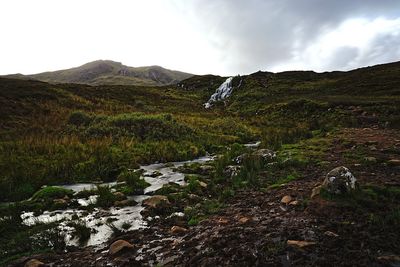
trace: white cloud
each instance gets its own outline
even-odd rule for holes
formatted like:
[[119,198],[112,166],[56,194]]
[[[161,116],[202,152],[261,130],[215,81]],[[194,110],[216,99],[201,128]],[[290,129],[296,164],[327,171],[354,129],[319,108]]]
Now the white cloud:
[[[343,22],[335,29],[324,32],[311,44],[305,47],[296,47],[293,52],[293,59],[280,65],[274,67],[273,71],[279,71],[291,69],[312,69],[318,71],[333,70],[338,69],[347,70],[363,66],[359,63],[365,63],[363,59],[368,58],[372,59],[367,64],[371,64],[385,63],[387,59],[386,55],[388,51],[386,46],[393,46],[394,43],[379,44],[383,41],[391,37],[400,38],[400,18],[394,19],[377,18],[372,20],[364,19],[350,19]],[[396,45],[397,53],[391,53],[392,60],[400,59],[400,49]]]
[[72,0],[0,0],[0,7],[0,74],[21,72],[26,74],[73,67],[98,59],[108,59],[118,61],[130,66],[159,65],[169,68],[200,74],[210,73],[226,75],[243,74],[260,70],[314,69],[318,70],[345,69],[399,59],[399,39],[400,2],[392,0],[337,0],[333,1],[319,0],[252,0],[246,1],[224,0]]

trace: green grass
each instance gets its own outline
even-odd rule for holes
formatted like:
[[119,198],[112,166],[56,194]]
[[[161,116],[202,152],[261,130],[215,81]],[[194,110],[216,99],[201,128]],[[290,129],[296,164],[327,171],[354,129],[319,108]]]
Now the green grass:
[[48,186],[38,191],[32,196],[32,200],[34,201],[43,200],[50,200],[60,198],[62,198],[66,196],[70,197],[73,195],[73,191],[59,187],[53,186]]

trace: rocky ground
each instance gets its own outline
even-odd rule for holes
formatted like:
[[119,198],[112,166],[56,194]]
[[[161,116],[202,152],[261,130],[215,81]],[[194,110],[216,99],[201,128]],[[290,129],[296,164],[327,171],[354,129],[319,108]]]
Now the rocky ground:
[[[40,262],[53,266],[145,266],[149,265],[162,266],[400,266],[400,228],[398,224],[400,216],[400,132],[376,127],[344,129],[324,137],[321,143],[314,143],[314,150],[326,145],[318,154],[318,160],[297,168],[298,178],[276,187],[238,190],[235,195],[227,200],[223,207],[194,226],[188,226],[187,221],[184,217],[162,218],[150,220],[148,228],[126,233],[109,241],[104,248],[90,247],[64,253],[35,255],[17,260],[12,266],[40,266]],[[323,192],[311,198],[313,189],[324,181],[325,175],[332,169],[339,166],[346,166],[357,179],[361,191],[353,197],[343,197],[333,198]],[[260,172],[261,176],[269,174]]]

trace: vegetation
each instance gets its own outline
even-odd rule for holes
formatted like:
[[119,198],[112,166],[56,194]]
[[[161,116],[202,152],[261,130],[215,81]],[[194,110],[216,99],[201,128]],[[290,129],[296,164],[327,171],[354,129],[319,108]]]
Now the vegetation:
[[[205,110],[202,105],[225,78],[214,76],[195,76],[182,82],[177,86],[120,86],[112,85],[94,86],[71,84],[49,84],[43,82],[0,78],[0,202],[25,200],[32,197],[32,201],[19,202],[17,209],[0,206],[0,251],[4,251],[0,258],[9,258],[37,251],[64,247],[59,237],[48,225],[27,226],[21,223],[20,213],[24,210],[40,211],[53,205],[54,199],[71,196],[72,192],[55,186],[62,184],[93,181],[104,182],[117,181],[125,182],[116,189],[126,195],[141,192],[147,185],[137,170],[141,164],[187,160],[211,153],[219,155],[206,169],[198,164],[185,165],[180,169],[186,173],[187,187],[170,184],[157,192],[167,195],[175,212],[184,210],[188,225],[196,225],[208,216],[216,213],[239,191],[244,189],[273,191],[303,178],[313,166],[326,167],[325,155],[341,141],[334,137],[338,129],[376,125],[386,129],[398,129],[400,125],[399,63],[385,65],[342,73],[286,72],[277,74],[260,72],[242,77],[242,82],[229,99]],[[331,199],[345,205],[356,206],[368,214],[371,225],[387,226],[398,223],[399,213],[392,203],[398,203],[398,192],[392,188],[365,187],[360,193],[343,200]],[[80,192],[79,198],[97,194],[97,205],[110,208],[118,198],[109,187],[100,186],[95,190]],[[261,139],[261,148],[276,150],[276,157],[272,160],[253,153],[253,150],[242,144]],[[342,157],[349,162],[367,164],[364,160],[369,154],[361,145]],[[84,225],[76,224],[76,235],[83,241],[91,235]],[[387,203],[391,209],[376,213],[378,202]],[[109,226],[118,234],[122,231],[109,222]]]

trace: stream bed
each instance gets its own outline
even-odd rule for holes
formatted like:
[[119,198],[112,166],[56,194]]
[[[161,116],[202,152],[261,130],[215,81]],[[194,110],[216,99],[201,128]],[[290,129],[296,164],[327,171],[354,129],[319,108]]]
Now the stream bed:
[[[21,215],[24,223],[28,225],[33,225],[37,223],[42,223],[59,222],[58,226],[60,231],[65,232],[67,245],[76,246],[80,245],[89,246],[98,246],[107,241],[113,233],[110,223],[118,229],[122,229],[125,224],[125,230],[133,230],[145,227],[147,223],[142,218],[141,212],[144,208],[142,205],[143,200],[149,198],[153,192],[159,189],[165,184],[172,182],[182,185],[185,185],[184,174],[175,169],[186,164],[195,163],[199,163],[203,164],[214,159],[212,156],[205,156],[193,160],[180,162],[160,163],[141,166],[144,171],[142,177],[151,185],[144,189],[144,194],[128,197],[128,199],[132,199],[138,203],[137,205],[124,207],[112,207],[108,209],[95,208],[90,212],[86,210],[77,208],[77,209],[68,208],[64,210],[47,211],[36,217],[33,212],[26,212]],[[84,224],[91,229],[92,234],[85,244],[79,244],[78,239],[72,235],[74,229],[67,225],[72,221]],[[76,193],[85,190],[95,189],[98,184],[92,183],[77,183],[79,184],[61,185],[59,187],[72,190]],[[86,206],[96,201],[96,196],[92,196],[87,199],[77,199],[78,203],[82,206]],[[113,186],[117,184],[116,182],[101,184],[104,185]],[[156,171],[159,175],[156,177],[151,177]],[[175,214],[175,216],[181,216],[184,214]],[[127,229],[126,225],[130,226]]]

